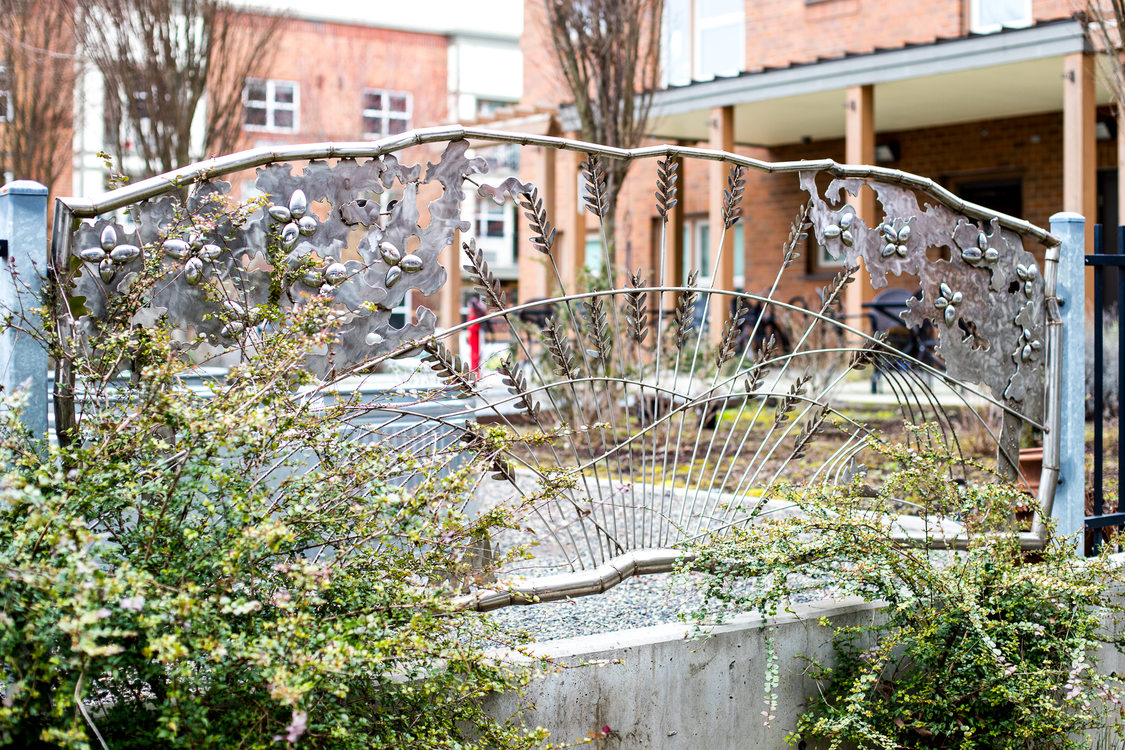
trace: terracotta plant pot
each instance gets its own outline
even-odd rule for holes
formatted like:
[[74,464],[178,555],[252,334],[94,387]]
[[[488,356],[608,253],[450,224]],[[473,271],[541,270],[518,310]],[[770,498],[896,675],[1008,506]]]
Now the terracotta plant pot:
[[1019,469],[1020,475],[1016,480],[1022,487],[1025,479],[1029,498],[1028,503],[1025,509],[1015,511],[1015,517],[1018,522],[1028,528],[1034,516],[1035,506],[1037,502],[1042,469],[1043,452],[1041,447],[1021,449],[1019,455]]
[[1033,497],[1038,497],[1039,488],[1042,470],[1043,452],[1042,447],[1020,449],[1019,456],[1019,468],[1021,476],[1026,479],[1031,493]]

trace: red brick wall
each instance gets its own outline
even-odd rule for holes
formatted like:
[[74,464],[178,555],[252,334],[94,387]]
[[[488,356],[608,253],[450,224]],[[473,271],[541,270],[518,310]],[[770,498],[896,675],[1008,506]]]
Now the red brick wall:
[[[746,2],[746,69],[751,70],[859,52],[962,35],[968,30],[965,0],[819,0],[778,0],[768,3]],[[1037,22],[1071,16],[1079,6],[1071,0],[1035,0],[1031,9]]]
[[[879,135],[879,143],[897,142],[902,152],[899,161],[888,166],[929,177],[955,192],[962,183],[1004,178],[1019,178],[1022,189],[1022,217],[1045,228],[1052,214],[1062,209],[1062,113],[1051,113],[1026,117],[969,123]],[[749,178],[744,209],[750,240],[745,246],[751,250],[748,267],[756,269],[747,287],[753,291],[765,286],[780,262],[780,249],[788,230],[788,222],[806,196],[798,187],[796,175],[758,175]],[[843,159],[844,145],[842,140],[790,145],[769,150],[768,158],[775,161],[824,158]],[[782,297],[792,294],[808,295],[824,281],[796,274],[787,280]],[[1097,167],[1115,167],[1116,149],[1113,141],[1098,144]]]
[[[786,0],[758,2],[745,2],[746,71],[853,53],[963,35],[968,31],[968,0]],[[525,30],[521,45],[524,56],[525,84],[524,101],[533,104],[559,104],[571,98],[559,84],[544,20],[543,0],[525,0]],[[1036,22],[1069,17],[1083,7],[1074,0],[1033,0],[1032,11]]]
[[847,52],[866,52],[878,47],[898,46],[906,42],[925,42],[940,37],[958,36],[963,31],[963,16],[959,0],[912,0],[906,3],[895,0],[828,0],[812,3],[801,0],[783,0],[779,2],[746,4],[746,38],[747,70],[813,60],[818,57],[837,56]]
[[[955,192],[962,183],[1018,177],[1022,187],[1022,217],[1041,226],[1048,226],[1050,215],[1062,209],[1062,113],[1048,113],[1034,116],[878,134],[880,143],[897,142],[902,156],[892,167],[929,177]],[[771,174],[748,172],[742,220],[732,231],[743,232],[748,272],[747,291],[764,292],[777,272],[790,221],[808,196],[799,189],[797,174]],[[618,212],[618,244],[621,269],[639,270],[655,283],[659,261],[654,241],[656,161],[635,162],[621,194]],[[737,148],[737,153],[770,161],[829,158],[844,161],[844,141],[840,139],[764,149]],[[708,209],[708,162],[686,160],[679,181],[679,195],[686,217],[705,217]],[[825,283],[824,275],[808,275],[804,258],[785,275],[778,294],[782,300],[798,295],[815,300],[815,291]],[[558,206],[553,222],[558,223],[573,204],[573,181],[560,173],[556,187]],[[1110,169],[1116,165],[1115,141],[1098,144],[1097,167]],[[597,218],[587,214],[587,230],[597,230]]]
[[280,142],[291,143],[327,140],[361,140],[363,136],[361,91],[365,88],[380,88],[413,92],[413,127],[437,124],[448,120],[447,77],[447,40],[444,36],[368,27],[290,19],[285,21],[273,42],[275,55],[263,77],[298,82],[300,90],[300,112],[297,132],[276,133],[246,131],[246,145]]

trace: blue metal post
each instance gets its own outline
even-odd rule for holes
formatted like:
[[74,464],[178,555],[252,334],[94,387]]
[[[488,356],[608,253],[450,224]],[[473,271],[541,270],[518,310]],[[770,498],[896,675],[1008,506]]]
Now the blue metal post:
[[47,440],[48,420],[48,369],[47,352],[38,339],[28,332],[40,330],[43,312],[42,292],[48,261],[47,187],[33,181],[16,181],[0,187],[0,241],[7,241],[6,257],[0,257],[0,312],[5,318],[0,334],[0,383],[5,395],[24,389],[27,395],[22,417],[24,423],[37,438]]
[[1086,360],[1085,345],[1086,303],[1085,280],[1085,218],[1077,213],[1061,212],[1050,217],[1051,232],[1061,240],[1057,288],[1062,320],[1060,454],[1059,485],[1056,492],[1052,513],[1059,534],[1076,536],[1078,551],[1082,550],[1085,519],[1085,364]]

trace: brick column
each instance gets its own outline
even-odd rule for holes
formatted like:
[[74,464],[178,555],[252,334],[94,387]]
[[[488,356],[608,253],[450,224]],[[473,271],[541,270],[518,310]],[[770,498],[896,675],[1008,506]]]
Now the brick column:
[[[670,212],[666,229],[665,266],[664,286],[681,286],[684,281],[683,267],[684,259],[683,234],[684,226],[684,159],[679,157],[674,160],[677,167],[677,201]],[[678,294],[671,292],[666,295],[664,309],[669,310],[674,309]]]
[[[461,268],[463,264],[463,253],[461,249],[461,234],[459,230],[454,230],[452,243],[446,250],[446,257],[445,266],[447,273],[447,280],[440,292],[440,312],[439,327],[452,327],[458,325],[461,321],[461,305],[462,285]],[[459,353],[459,335],[450,337],[444,342],[455,353]]]
[[[546,257],[528,242],[524,241],[518,249],[519,300],[524,301],[530,299],[547,297],[552,287],[556,285]],[[538,173],[536,183],[539,188],[539,196],[542,201],[549,221],[553,224],[559,220],[556,214],[557,199],[556,173],[557,149],[542,146],[539,150]],[[523,210],[517,207],[517,212],[522,214]]]
[[[723,214],[724,192],[730,165],[718,161],[709,163],[709,222],[712,251],[712,288],[729,291],[733,290],[734,261],[733,254],[733,233],[723,233]],[[734,108],[730,105],[711,109],[709,121],[709,148],[731,152],[734,146]],[[710,323],[709,340],[716,345],[721,341],[723,325],[728,316],[729,296],[714,294],[709,304],[709,317]]]
[[[1081,215],[1087,219],[1085,226],[1085,245],[1093,248],[1093,229],[1096,212],[1096,145],[1095,59],[1092,54],[1074,53],[1064,57],[1063,162],[1063,210]],[[1089,266],[1086,270],[1086,295],[1093,295],[1093,268]]]
[[[849,87],[846,93],[845,159],[848,164],[863,165],[874,164],[875,156],[874,93],[873,84]],[[857,270],[855,282],[848,287],[845,294],[845,313],[849,324],[862,330],[864,326],[862,303],[872,297],[866,269]],[[869,227],[873,227],[876,220],[875,197],[871,190],[865,188],[855,197],[849,197],[849,202],[854,208],[858,217]]]
[[[585,251],[586,219],[584,210],[581,204],[578,185],[581,175],[580,165],[584,160],[584,154],[571,151],[564,151],[559,155],[558,174],[559,179],[558,209],[560,213],[559,224],[563,236],[561,245],[556,251],[556,260],[568,294],[576,293],[578,284],[577,280],[585,263]],[[568,137],[578,137],[575,133]]]

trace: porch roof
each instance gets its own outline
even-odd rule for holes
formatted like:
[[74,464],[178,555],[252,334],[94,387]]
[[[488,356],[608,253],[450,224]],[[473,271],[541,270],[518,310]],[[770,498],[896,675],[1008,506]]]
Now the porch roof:
[[[660,90],[654,96],[649,132],[660,140],[706,141],[711,108],[735,105],[735,143],[769,146],[808,140],[843,138],[845,97],[848,87],[874,84],[875,130],[885,132],[1062,110],[1064,55],[1090,50],[1081,21],[1064,19],[987,35],[976,34],[757,71]],[[1109,89],[1099,79],[1097,102],[1109,103]],[[564,127],[572,113],[563,110]]]

